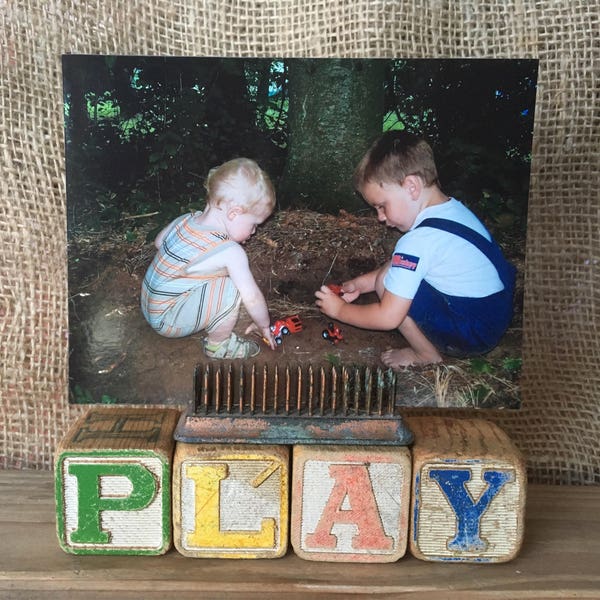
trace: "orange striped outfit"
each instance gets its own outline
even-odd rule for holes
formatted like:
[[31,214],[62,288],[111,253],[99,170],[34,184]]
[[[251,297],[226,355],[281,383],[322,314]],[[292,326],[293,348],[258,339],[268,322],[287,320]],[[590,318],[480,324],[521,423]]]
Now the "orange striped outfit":
[[190,213],[176,219],[171,229],[166,235],[144,277],[141,293],[141,308],[145,318],[154,330],[165,337],[179,338],[204,330],[209,332],[240,305],[240,295],[232,280],[223,272],[208,274],[186,274],[185,269],[191,261],[197,262],[199,255],[207,258],[235,243],[222,231],[216,231],[197,225],[193,220],[194,213]]

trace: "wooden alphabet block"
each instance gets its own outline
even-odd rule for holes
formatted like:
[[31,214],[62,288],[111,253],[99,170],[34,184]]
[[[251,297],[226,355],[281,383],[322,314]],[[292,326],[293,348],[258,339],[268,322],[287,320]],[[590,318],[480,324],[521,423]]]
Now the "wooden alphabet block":
[[180,412],[174,409],[94,406],[73,424],[57,448],[55,459],[55,487],[57,510],[57,532],[60,544],[64,551],[75,554],[164,554],[171,546],[171,464],[174,446],[173,435]]
[[291,527],[291,542],[296,554],[306,560],[348,562],[394,562],[404,555],[407,543],[410,495],[411,459],[409,449],[401,446],[319,446],[299,445],[293,448],[293,467]]
[[285,446],[261,445],[226,445],[192,444],[177,442],[173,467],[173,518],[175,546],[182,555],[191,557],[234,558],[278,558],[287,552],[288,524],[289,449]]
[[505,562],[516,556],[522,543],[526,492],[526,467],[520,453],[505,433],[493,423],[479,419],[460,419],[441,417],[413,417],[407,419],[407,425],[414,435],[412,513],[410,552],[418,558],[431,561],[477,562]]

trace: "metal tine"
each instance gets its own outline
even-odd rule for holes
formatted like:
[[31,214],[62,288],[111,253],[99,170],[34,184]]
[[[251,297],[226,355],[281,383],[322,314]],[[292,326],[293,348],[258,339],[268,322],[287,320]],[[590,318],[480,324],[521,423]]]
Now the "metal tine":
[[288,415],[290,414],[290,406],[291,386],[292,382],[291,381],[290,369],[290,365],[285,365],[285,414]]
[[320,389],[319,408],[320,416],[324,416],[324,409],[326,389],[326,380],[324,367],[320,367]]
[[398,383],[398,377],[392,369],[388,369],[388,373],[389,383],[388,392],[390,396],[390,412],[394,417],[397,413],[396,408],[396,394]]
[[383,398],[385,382],[383,376],[382,368],[378,367],[376,371],[377,378],[376,385],[376,391],[377,405],[381,407],[381,411],[384,412],[384,403]]
[[331,402],[331,416],[335,416],[337,411],[338,375],[336,367],[332,366],[331,370],[332,376]]
[[372,373],[370,367],[366,367],[364,374],[364,390],[366,402],[365,403],[371,406],[372,396]]
[[215,370],[213,374],[214,388],[214,397],[215,411],[218,415],[221,409],[221,378],[222,374],[220,365]]
[[376,393],[376,398],[377,412],[378,416],[383,416],[385,409],[384,401],[382,393],[380,393],[379,367],[377,373],[377,380],[376,384],[377,388]]
[[277,363],[275,366],[274,379],[273,402],[273,410],[275,415],[278,414],[278,408],[279,374],[279,369]]
[[[239,414],[243,414],[244,410],[245,376],[243,365],[240,365],[238,377],[238,398],[237,407]],[[236,411],[235,410],[235,406],[232,407],[232,412]],[[233,388],[232,390],[232,398],[233,396]],[[233,383],[233,376],[232,378],[232,385]]]
[[268,373],[268,368],[266,364],[263,367],[262,403],[262,411],[263,415],[267,413],[267,395]]
[[230,363],[227,368],[225,384],[225,389],[224,387],[225,395],[225,399],[226,413],[229,414],[232,412],[232,400],[233,402],[232,395],[232,366]]
[[299,364],[297,367],[297,399],[296,406],[297,414],[300,415],[302,411],[303,376],[302,368]]
[[194,394],[193,398],[194,402],[195,411],[197,414],[202,406],[201,397],[201,385],[198,366],[194,367]]
[[250,412],[252,415],[255,411],[256,395],[256,364],[253,362],[251,371],[250,392]]
[[[356,413],[358,414],[360,409],[361,391],[361,368],[356,366],[355,370],[354,393],[354,401]],[[369,416],[371,415],[371,397],[365,396],[364,406],[366,415]]]
[[204,414],[208,414],[208,390],[210,375],[210,365],[206,365],[202,374],[202,406],[204,406]]
[[307,404],[308,412],[308,416],[313,416],[313,402],[315,390],[314,381],[314,369],[312,365],[313,364],[309,364],[308,371],[309,376],[308,399]]
[[349,389],[349,375],[347,367],[343,366],[342,369],[342,397],[343,415],[346,416],[348,415],[349,407],[348,395]]

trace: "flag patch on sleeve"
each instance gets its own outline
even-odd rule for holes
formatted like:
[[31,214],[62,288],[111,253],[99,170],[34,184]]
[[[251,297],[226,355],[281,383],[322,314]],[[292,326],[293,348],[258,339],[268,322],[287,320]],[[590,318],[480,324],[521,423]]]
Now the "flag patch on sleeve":
[[414,256],[400,253],[394,253],[392,260],[392,267],[397,267],[413,271],[417,270],[416,269],[420,258]]

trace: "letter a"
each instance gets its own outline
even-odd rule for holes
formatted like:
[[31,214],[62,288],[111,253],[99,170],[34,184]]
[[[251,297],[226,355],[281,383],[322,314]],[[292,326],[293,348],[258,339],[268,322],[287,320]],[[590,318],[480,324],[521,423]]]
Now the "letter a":
[[[393,545],[393,539],[385,535],[369,475],[366,465],[362,464],[352,465],[338,465],[334,464],[329,466],[329,474],[334,481],[334,485],[329,498],[314,532],[306,536],[306,545],[313,548],[335,549],[338,542],[337,537],[331,533],[333,527],[336,523],[343,524],[355,524],[359,533],[352,538],[352,545],[355,550],[391,550]],[[346,509],[342,507],[346,497],[349,501],[350,509]]]

